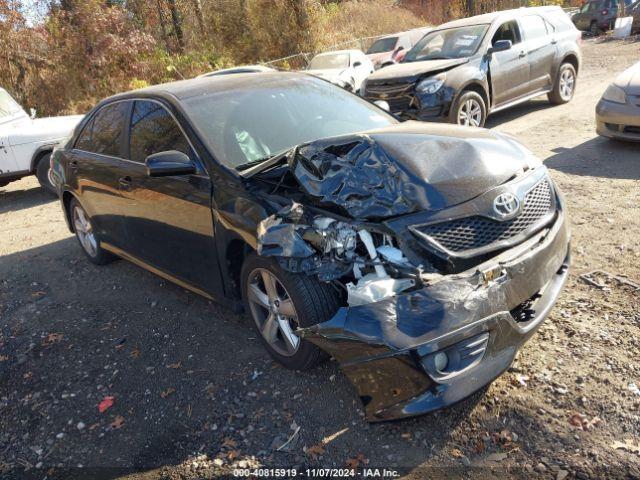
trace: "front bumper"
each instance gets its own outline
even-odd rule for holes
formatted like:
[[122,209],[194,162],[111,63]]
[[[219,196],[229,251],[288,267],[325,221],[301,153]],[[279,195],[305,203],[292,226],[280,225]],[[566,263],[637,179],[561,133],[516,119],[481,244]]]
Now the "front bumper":
[[431,94],[422,94],[411,89],[404,92],[400,95],[366,92],[364,97],[370,101],[383,100],[388,102],[391,108],[391,112],[402,120],[412,120],[432,122],[449,122],[451,108],[456,94],[455,90],[445,85],[435,93]]
[[[369,421],[382,421],[419,415],[454,404],[490,383],[510,366],[518,349],[540,325],[554,304],[568,276],[570,233],[563,213],[559,210],[559,216],[551,228],[471,271],[450,277],[419,290],[398,295],[377,303],[353,307],[344,307],[329,321],[299,331],[300,335],[329,352],[341,365],[342,370],[357,388]],[[439,371],[435,366],[435,354],[447,351],[449,365]]]
[[629,101],[625,104],[620,104],[611,102],[601,99],[597,105],[596,110],[597,133],[602,136],[610,138],[633,141],[640,141],[640,98],[636,98],[635,103]]

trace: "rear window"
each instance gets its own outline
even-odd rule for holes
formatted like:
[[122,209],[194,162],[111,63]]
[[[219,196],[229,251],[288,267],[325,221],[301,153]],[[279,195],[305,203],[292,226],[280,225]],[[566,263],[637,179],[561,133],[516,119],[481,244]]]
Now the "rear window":
[[384,38],[376,40],[366,52],[368,54],[374,54],[388,52],[394,50],[399,37],[390,37],[388,38]]
[[121,156],[121,149],[126,118],[129,107],[129,102],[117,102],[103,107],[98,111],[84,128],[75,144],[75,148],[92,153],[110,156]]

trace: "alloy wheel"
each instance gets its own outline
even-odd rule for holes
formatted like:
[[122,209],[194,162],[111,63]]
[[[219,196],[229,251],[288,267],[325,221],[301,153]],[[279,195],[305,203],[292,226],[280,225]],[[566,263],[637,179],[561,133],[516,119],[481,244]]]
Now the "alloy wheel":
[[76,206],[73,211],[73,221],[76,234],[83,248],[88,255],[92,257],[95,257],[97,253],[97,241],[94,234],[91,223],[83,209],[78,206]]
[[458,113],[458,124],[460,125],[478,127],[481,125],[482,117],[482,106],[474,99],[472,98],[465,101],[461,106]]
[[560,78],[560,94],[563,100],[568,101],[572,97],[574,89],[575,83],[575,76],[571,69],[567,68],[562,71]]
[[278,354],[288,357],[293,356],[298,350],[300,343],[300,338],[293,333],[298,325],[298,317],[292,300],[284,286],[273,273],[265,269],[257,268],[250,273],[247,288],[247,297],[252,316],[263,338]]

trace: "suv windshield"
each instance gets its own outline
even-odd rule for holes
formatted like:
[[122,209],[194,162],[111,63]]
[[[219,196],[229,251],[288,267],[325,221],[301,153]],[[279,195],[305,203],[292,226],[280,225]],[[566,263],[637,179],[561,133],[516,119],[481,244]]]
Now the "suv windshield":
[[399,37],[389,37],[387,38],[383,38],[375,41],[366,52],[368,54],[374,54],[388,52],[394,50],[396,44]]
[[230,167],[240,169],[283,152],[296,145],[326,137],[338,136],[387,126],[398,122],[382,110],[361,98],[327,82],[306,75],[301,77],[263,77],[246,86],[230,90],[214,92],[187,98],[183,104],[188,116],[218,161]]
[[308,69],[310,70],[333,69],[343,69],[349,66],[349,53],[343,53],[341,54],[325,54],[319,55],[313,58],[310,63]]
[[21,111],[22,109],[20,105],[12,98],[10,94],[3,89],[0,89],[0,118],[10,116]]
[[468,57],[476,53],[488,29],[488,24],[475,25],[438,30],[429,33],[422,38],[406,55],[404,62],[410,62],[441,59],[455,59]]

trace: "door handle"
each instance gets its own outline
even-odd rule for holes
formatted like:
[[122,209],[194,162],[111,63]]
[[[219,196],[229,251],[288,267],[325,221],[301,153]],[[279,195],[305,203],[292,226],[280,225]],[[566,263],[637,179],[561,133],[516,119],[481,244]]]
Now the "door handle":
[[122,177],[118,180],[120,188],[123,190],[128,191],[131,189],[132,184],[132,180],[130,176],[124,176],[126,177]]
[[551,42],[551,44],[552,44],[554,45],[558,43],[559,42],[555,39],[554,38]]
[[523,51],[522,50],[519,54],[519,59],[525,58],[526,57],[526,53]]

